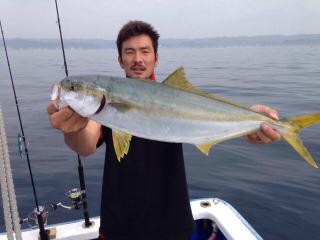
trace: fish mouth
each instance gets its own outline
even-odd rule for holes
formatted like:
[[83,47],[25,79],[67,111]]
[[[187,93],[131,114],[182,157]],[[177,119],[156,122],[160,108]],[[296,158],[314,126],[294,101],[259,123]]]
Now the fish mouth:
[[54,106],[58,109],[62,108],[61,107],[61,103],[60,99],[61,93],[61,87],[59,83],[54,83],[52,87],[51,94],[51,101],[53,101]]
[[69,105],[64,101],[62,100],[64,99],[63,96],[65,95],[66,91],[66,90],[62,88],[60,83],[58,82],[53,84],[51,94],[51,100],[57,109],[60,109]]
[[54,83],[52,86],[51,90],[51,94],[50,96],[52,101],[54,101],[58,99],[60,95],[61,87],[60,88],[59,83]]

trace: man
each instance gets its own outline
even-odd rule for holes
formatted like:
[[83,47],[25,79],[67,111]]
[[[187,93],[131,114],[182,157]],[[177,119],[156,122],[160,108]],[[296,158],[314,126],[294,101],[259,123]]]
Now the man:
[[[52,126],[62,131],[67,145],[72,149],[82,155],[86,156],[95,152],[97,146],[106,143],[106,153],[102,191],[100,239],[115,240],[125,240],[129,239],[138,240],[148,239],[175,240],[185,239],[193,230],[193,220],[189,203],[182,149],[182,144],[161,142],[134,137],[131,141],[129,151],[119,164],[116,157],[112,142],[111,130],[91,120],[80,116],[68,107],[58,110],[50,102],[48,108],[49,118]],[[118,62],[128,78],[155,80],[154,71],[159,57],[157,52],[159,34],[147,23],[140,21],[129,21],[120,31],[117,38]],[[266,143],[280,138],[280,134],[264,124],[260,131],[247,137],[251,143]],[[277,112],[263,105],[256,105],[252,108],[271,117],[277,118]]]

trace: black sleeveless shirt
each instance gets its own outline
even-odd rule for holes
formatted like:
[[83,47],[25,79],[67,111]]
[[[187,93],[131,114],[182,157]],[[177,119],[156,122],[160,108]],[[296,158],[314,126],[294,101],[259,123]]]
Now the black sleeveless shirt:
[[101,203],[101,221],[100,230],[107,239],[145,239],[178,239],[174,236],[186,235],[192,232],[194,227],[192,214],[189,202],[182,148],[182,144],[161,142],[136,137],[132,137],[128,154],[119,163],[116,157],[113,145],[111,129],[103,127],[103,139],[106,144],[106,150]]

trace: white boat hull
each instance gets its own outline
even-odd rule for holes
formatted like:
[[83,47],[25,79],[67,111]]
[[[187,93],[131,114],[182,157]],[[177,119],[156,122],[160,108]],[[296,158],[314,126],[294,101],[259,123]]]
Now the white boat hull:
[[[230,205],[224,201],[216,198],[207,198],[192,201],[190,202],[194,219],[195,220],[204,219],[208,219],[214,222],[225,237],[229,240],[261,240],[262,238],[238,212]],[[47,226],[46,229],[51,229],[55,231],[56,239],[59,240],[84,240],[97,238],[100,224],[100,217],[95,217],[90,219],[94,224],[90,227],[85,229],[83,220],[78,220],[76,221]],[[21,233],[24,240],[38,240],[39,231],[37,228],[32,230],[25,230]],[[6,240],[7,238],[5,232],[0,235],[0,240]]]

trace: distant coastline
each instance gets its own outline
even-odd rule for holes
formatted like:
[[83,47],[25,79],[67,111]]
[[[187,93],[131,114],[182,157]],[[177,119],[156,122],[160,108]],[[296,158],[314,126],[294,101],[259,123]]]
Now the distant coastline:
[[[159,44],[161,47],[184,48],[188,48],[192,47],[196,48],[207,47],[221,47],[244,46],[269,46],[300,45],[320,45],[320,34],[301,34],[299,35],[277,35],[255,36],[222,37],[212,38],[186,39],[160,39]],[[7,46],[11,48],[20,49],[55,49],[60,48],[60,39],[36,39],[14,38],[7,38]],[[65,48],[94,49],[116,48],[115,40],[91,39],[65,39],[64,42]],[[4,48],[1,43],[0,48]]]

